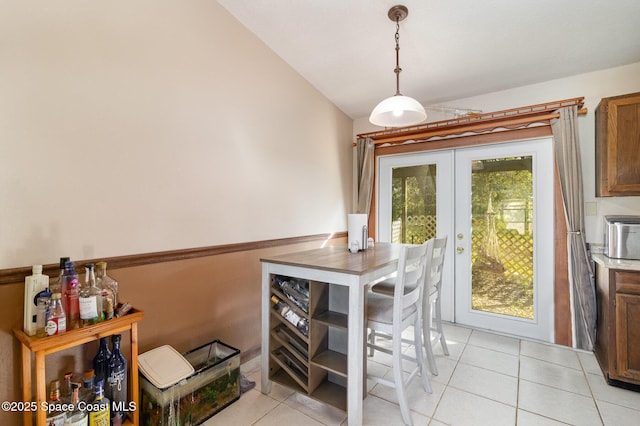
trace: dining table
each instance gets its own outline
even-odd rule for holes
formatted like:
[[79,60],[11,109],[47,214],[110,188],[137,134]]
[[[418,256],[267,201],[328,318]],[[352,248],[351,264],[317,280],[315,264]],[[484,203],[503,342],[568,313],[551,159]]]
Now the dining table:
[[[270,375],[270,349],[271,334],[270,317],[272,313],[272,278],[276,275],[340,286],[349,300],[344,302],[346,307],[346,326],[347,330],[346,355],[347,359],[346,378],[346,411],[349,425],[361,425],[363,417],[363,400],[366,392],[365,309],[366,294],[370,285],[394,273],[397,267],[401,244],[383,243],[376,243],[373,247],[355,252],[349,251],[345,245],[328,246],[309,250],[291,252],[262,258],[262,323],[261,392],[267,394],[271,391],[272,382]],[[309,320],[314,322],[312,315]]]

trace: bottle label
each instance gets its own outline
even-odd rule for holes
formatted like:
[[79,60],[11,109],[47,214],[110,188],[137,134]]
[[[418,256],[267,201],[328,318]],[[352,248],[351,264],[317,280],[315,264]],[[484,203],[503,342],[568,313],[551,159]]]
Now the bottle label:
[[89,411],[89,424],[93,426],[110,426],[110,409],[108,404],[100,404],[95,402],[89,406],[95,411]]
[[124,368],[120,371],[112,372],[109,378],[109,384],[111,388],[112,396],[114,395],[113,392],[121,392],[123,388],[123,383],[126,383],[126,368]]
[[284,316],[289,322],[295,326],[300,322],[301,318],[295,312],[291,310],[287,310],[287,312],[285,312]]
[[45,327],[46,334],[50,336],[61,333],[66,331],[66,318],[62,317],[58,318],[54,317],[49,319]]
[[97,301],[96,296],[91,296],[87,297],[79,297],[79,304],[80,318],[86,320],[94,319],[98,317],[97,306]]

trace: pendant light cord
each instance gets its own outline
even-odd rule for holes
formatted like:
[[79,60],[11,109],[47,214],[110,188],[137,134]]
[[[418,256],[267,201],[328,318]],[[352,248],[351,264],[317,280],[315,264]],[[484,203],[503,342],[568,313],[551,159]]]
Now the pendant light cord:
[[402,70],[399,65],[399,49],[400,51],[399,42],[399,20],[400,16],[396,14],[396,28],[395,39],[396,45],[395,49],[396,53],[396,66],[394,72],[396,75],[396,97],[401,95],[399,88],[399,75]]

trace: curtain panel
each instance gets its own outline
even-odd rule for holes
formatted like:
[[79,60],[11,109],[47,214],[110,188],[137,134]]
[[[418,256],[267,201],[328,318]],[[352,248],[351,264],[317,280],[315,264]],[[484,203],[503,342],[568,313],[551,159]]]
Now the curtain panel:
[[357,193],[358,200],[356,213],[369,215],[374,181],[374,152],[375,146],[371,138],[359,138],[356,143],[357,153],[357,169],[358,173],[357,180],[358,184]]
[[585,238],[584,225],[584,201],[580,149],[577,125],[577,106],[572,106],[559,109],[559,118],[550,120],[554,140],[556,163],[558,169],[567,227],[567,249],[572,317],[572,341],[575,348],[592,351],[595,343],[597,310],[594,273],[590,262]]

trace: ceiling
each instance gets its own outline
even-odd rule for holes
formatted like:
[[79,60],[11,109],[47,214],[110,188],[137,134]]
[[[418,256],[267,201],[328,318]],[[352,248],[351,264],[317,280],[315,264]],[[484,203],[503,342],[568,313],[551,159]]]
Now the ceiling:
[[400,87],[402,94],[413,97],[426,106],[441,104],[453,100],[636,62],[640,62],[640,0],[634,0],[305,0],[217,0],[227,10],[345,113],[354,119],[366,117],[379,101],[395,93],[395,23],[387,17],[389,7],[403,3],[409,10],[409,16],[400,23]]

